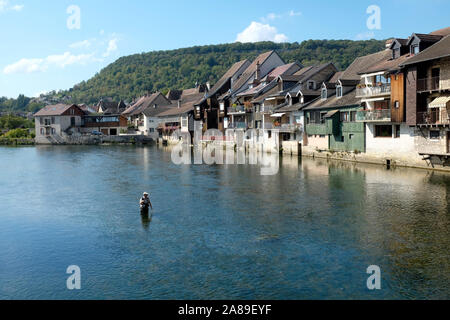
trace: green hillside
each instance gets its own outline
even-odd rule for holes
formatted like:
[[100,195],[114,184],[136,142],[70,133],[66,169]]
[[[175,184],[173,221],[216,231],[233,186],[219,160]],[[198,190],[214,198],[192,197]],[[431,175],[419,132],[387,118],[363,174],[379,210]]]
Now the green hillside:
[[300,61],[304,66],[331,61],[341,70],[345,69],[355,58],[382,50],[384,46],[384,41],[316,40],[309,40],[300,44],[296,43],[278,44],[267,42],[242,44],[238,43],[219,45],[200,46],[175,50],[151,52],[122,57],[102,70],[92,78],[77,85],[72,89],[61,94],[70,97],[70,101],[76,103],[95,103],[102,97],[111,97],[117,100],[121,99],[129,101],[147,92],[160,91],[166,92],[169,88],[180,89],[193,87],[196,82],[203,83],[209,81],[213,84],[221,77],[232,64],[245,58],[253,59],[261,53],[270,50],[277,50],[286,62]]
[[373,53],[384,49],[384,41],[371,40],[367,41],[333,40],[310,40],[300,43],[290,43],[278,44],[270,42],[250,43],[243,44],[239,43],[202,46],[165,51],[158,51],[132,55],[120,58],[102,70],[92,78],[79,84],[68,90],[50,93],[44,96],[38,103],[22,95],[17,99],[0,98],[0,111],[20,111],[25,110],[34,112],[47,103],[80,103],[93,104],[103,97],[111,97],[118,101],[122,99],[129,102],[145,93],[157,91],[165,92],[169,89],[183,89],[193,87],[196,82],[203,83],[210,81],[212,85],[221,77],[232,64],[243,59],[253,59],[265,51],[276,50],[287,63],[297,61],[306,66],[333,61],[338,69],[343,70],[357,57]]

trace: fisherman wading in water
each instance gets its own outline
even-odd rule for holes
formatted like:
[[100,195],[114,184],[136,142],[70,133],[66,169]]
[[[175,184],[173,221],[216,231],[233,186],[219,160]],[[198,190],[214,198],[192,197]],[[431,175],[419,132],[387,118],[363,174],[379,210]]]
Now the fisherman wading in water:
[[141,214],[146,215],[148,215],[149,211],[149,207],[153,210],[152,204],[150,200],[149,195],[146,191],[143,195],[143,196],[140,201],[140,204]]

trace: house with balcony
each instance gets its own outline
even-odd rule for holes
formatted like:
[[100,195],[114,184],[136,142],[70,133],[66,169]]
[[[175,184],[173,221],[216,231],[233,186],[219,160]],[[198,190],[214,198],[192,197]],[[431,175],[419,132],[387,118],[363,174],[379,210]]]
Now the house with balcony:
[[[330,80],[337,74],[337,70],[333,63],[324,63],[326,64],[315,65],[302,68],[291,75],[285,74],[278,76],[277,81],[277,86],[272,89],[265,94],[254,99],[253,102],[255,106],[255,128],[261,128],[264,132],[264,136],[267,137],[271,135],[273,130],[277,130],[281,136],[281,142],[287,144],[282,148],[289,153],[296,153],[297,146],[303,142],[304,120],[303,106],[320,96],[321,92],[321,84]],[[291,148],[294,148],[294,152],[290,152]],[[287,146],[290,142],[291,147]]]
[[[406,123],[415,128],[415,136],[416,150],[430,165],[450,165],[450,43],[450,28],[439,31],[438,36],[428,38],[427,46],[416,49],[414,56],[409,59],[402,64],[406,77]],[[411,46],[415,44],[414,40],[410,42]],[[433,38],[434,44],[429,43]]]
[[128,120],[128,126],[134,130],[138,134],[148,134],[148,128],[149,128],[146,117],[144,111],[150,108],[156,108],[159,106],[167,106],[172,104],[172,102],[160,92],[157,92],[152,94],[148,94],[140,98],[122,113]]
[[[202,128],[195,126],[199,124],[195,119],[195,106],[198,105],[199,101],[204,98],[204,90],[198,87],[197,88],[189,89],[181,91],[179,95],[177,96],[178,100],[173,102],[170,106],[161,107],[161,111],[154,114],[157,133],[159,138],[168,143],[178,143],[180,140],[174,140],[172,136],[174,132],[179,130],[180,134],[188,133],[192,139],[189,143],[193,142],[194,135],[196,130]],[[151,109],[147,109],[147,114]]]
[[[218,99],[220,108],[217,113],[218,117],[217,126],[212,126],[208,125],[206,129],[215,128],[224,131],[226,123],[230,123],[231,118],[228,114],[228,110],[232,110],[231,108],[240,106],[238,99],[238,94],[253,88],[255,85],[258,86],[263,78],[276,68],[285,65],[285,63],[276,51],[269,51],[258,56],[252,63],[233,84],[229,91],[221,95]],[[213,124],[216,122],[208,120],[208,124]],[[214,112],[211,112],[212,116],[214,117]],[[209,119],[209,115],[206,117]]]
[[408,39],[394,39],[387,42],[387,50],[361,58],[366,61],[366,66],[358,73],[361,77],[361,81],[356,90],[357,97],[361,99],[362,109],[357,112],[357,122],[364,123],[366,135],[366,154],[378,158],[382,161],[392,163],[395,158],[397,164],[410,162],[411,157],[415,157],[414,129],[406,123],[405,101],[406,97],[405,89],[406,81],[401,65],[413,56],[408,45]]
[[261,79],[254,79],[253,83],[249,84],[248,89],[237,94],[235,104],[228,108],[229,119],[229,125],[224,129],[231,128],[229,129],[240,128],[257,128],[255,123],[261,119],[255,119],[256,110],[257,108],[259,113],[259,102],[262,97],[274,92],[274,88],[278,86],[277,80],[279,76],[291,75],[301,69],[301,65],[297,62],[286,64],[275,68]]
[[361,109],[361,104],[360,99],[356,96],[355,83],[351,86],[341,86],[339,79],[337,83],[323,83],[321,90],[321,96],[306,106],[303,110],[305,114],[305,134],[303,151],[307,154],[313,154],[317,152],[329,151],[334,152],[365,152],[365,131],[364,124],[356,121],[357,110]]
[[219,102],[219,98],[230,91],[241,77],[244,71],[248,69],[251,64],[249,60],[245,59],[234,64],[216,83],[205,95],[201,100],[196,103],[194,113],[194,117],[197,126],[202,127],[203,131],[205,131],[209,128],[218,128],[219,122],[226,126],[226,120],[219,121],[219,117],[224,118],[229,106],[229,100],[224,100]]

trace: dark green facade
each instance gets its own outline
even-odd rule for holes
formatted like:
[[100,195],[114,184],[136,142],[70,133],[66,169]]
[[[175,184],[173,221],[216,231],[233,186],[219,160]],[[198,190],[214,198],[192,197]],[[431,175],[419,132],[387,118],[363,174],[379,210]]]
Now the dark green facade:
[[352,106],[336,108],[327,108],[311,110],[305,110],[305,116],[306,122],[305,129],[307,135],[328,135],[329,140],[328,145],[329,151],[363,152],[365,152],[365,127],[364,123],[356,122],[356,111],[361,108],[358,104],[357,106]]

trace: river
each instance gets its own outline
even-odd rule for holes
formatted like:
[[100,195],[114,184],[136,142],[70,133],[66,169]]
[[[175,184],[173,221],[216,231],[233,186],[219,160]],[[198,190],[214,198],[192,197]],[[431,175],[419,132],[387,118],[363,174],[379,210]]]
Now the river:
[[[450,175],[446,173],[400,168],[388,170],[380,166],[287,157],[280,158],[280,171],[275,175],[264,176],[257,165],[174,165],[169,151],[155,147],[111,146],[41,146],[18,148],[0,148],[0,299],[450,299]],[[141,219],[137,203],[143,191],[150,191],[154,211],[151,219]],[[81,268],[81,290],[68,290],[66,269],[72,264]],[[373,264],[381,268],[381,290],[368,290],[366,269]]]

